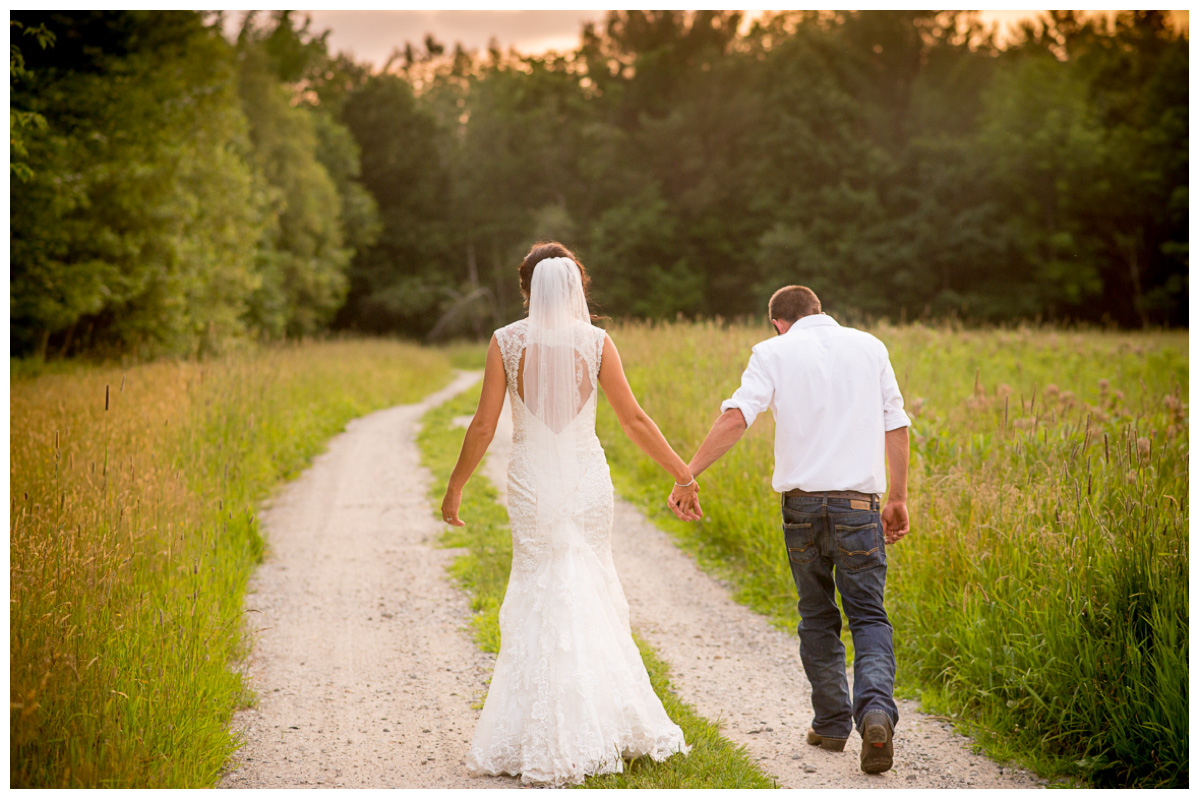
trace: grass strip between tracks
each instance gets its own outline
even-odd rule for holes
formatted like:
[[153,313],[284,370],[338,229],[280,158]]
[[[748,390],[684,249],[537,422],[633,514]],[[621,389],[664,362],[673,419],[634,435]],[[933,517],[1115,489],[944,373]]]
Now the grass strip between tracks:
[[[634,634],[654,688],[671,719],[680,725],[692,750],[687,757],[676,756],[659,763],[645,757],[627,764],[625,773],[589,777],[583,786],[587,788],[773,788],[776,783],[750,760],[744,749],[721,736],[717,725],[699,716],[690,706],[680,700],[671,689],[668,666]],[[485,652],[498,652],[500,643],[498,615],[506,588],[511,560],[511,537],[506,509],[499,504],[497,491],[478,470],[467,485],[460,514],[468,527],[448,530],[442,538],[446,546],[467,548],[467,552],[452,563],[450,573],[470,595],[474,615],[471,625],[476,642]],[[424,463],[436,476],[431,495],[435,515],[466,430],[454,422],[455,418],[473,413],[478,402],[479,386],[426,413],[418,440]]]

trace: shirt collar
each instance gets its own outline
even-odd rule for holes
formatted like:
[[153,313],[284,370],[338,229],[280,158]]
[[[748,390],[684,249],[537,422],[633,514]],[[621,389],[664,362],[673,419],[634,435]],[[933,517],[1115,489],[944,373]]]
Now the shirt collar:
[[788,333],[801,328],[805,329],[823,326],[840,326],[838,322],[828,315],[823,313],[819,313],[806,316],[799,319],[789,328]]

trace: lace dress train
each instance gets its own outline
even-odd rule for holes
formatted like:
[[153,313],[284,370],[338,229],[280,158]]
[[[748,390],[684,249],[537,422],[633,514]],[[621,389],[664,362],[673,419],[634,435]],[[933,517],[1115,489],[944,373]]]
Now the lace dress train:
[[513,413],[514,439],[508,477],[508,502],[513,541],[512,569],[500,614],[501,650],[466,763],[472,774],[520,776],[522,783],[579,784],[588,775],[623,771],[623,759],[648,755],[657,760],[688,751],[681,729],[670,720],[653,690],[630,631],[628,607],[611,559],[613,492],[607,463],[595,432],[595,386],[605,332],[590,325],[580,362],[591,378],[591,393],[575,419],[579,474],[566,511],[549,520],[538,518],[538,489],[529,462],[528,431],[543,422],[529,412],[516,387],[525,340],[525,319],[497,331]]

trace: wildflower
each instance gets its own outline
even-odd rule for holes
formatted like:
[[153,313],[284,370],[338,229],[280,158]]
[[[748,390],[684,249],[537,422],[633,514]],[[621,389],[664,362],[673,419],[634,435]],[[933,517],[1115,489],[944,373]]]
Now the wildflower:
[[1140,437],[1137,441],[1137,446],[1139,454],[1144,458],[1149,457],[1151,450],[1151,445],[1150,440],[1146,437]]
[[1107,379],[1101,379],[1099,382],[1099,389],[1101,394],[1105,393],[1109,390],[1110,384]]

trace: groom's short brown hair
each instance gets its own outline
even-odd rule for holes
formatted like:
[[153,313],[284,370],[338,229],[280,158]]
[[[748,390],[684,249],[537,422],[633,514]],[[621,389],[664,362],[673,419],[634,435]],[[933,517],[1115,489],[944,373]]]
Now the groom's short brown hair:
[[803,317],[821,312],[820,300],[812,290],[804,286],[790,285],[777,290],[769,300],[769,319],[792,323]]

